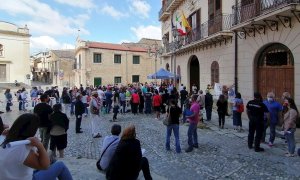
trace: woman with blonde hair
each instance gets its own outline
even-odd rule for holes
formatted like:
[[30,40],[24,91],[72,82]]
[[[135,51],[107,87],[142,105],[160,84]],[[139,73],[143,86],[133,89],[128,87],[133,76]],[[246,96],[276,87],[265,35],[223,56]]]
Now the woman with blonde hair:
[[121,139],[118,145],[114,155],[111,160],[109,166],[107,170],[106,177],[109,180],[121,180],[119,179],[133,180],[137,179],[139,174],[140,170],[142,170],[146,180],[152,180],[149,167],[149,163],[147,158],[142,156],[140,141],[136,139],[136,135],[135,126],[131,125],[124,130],[122,134]]

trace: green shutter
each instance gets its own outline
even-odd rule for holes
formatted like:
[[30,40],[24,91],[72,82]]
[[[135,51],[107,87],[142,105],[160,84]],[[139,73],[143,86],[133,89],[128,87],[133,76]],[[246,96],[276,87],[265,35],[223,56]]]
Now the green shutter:
[[101,85],[102,85],[102,78],[96,77],[98,78],[94,78],[94,87]]

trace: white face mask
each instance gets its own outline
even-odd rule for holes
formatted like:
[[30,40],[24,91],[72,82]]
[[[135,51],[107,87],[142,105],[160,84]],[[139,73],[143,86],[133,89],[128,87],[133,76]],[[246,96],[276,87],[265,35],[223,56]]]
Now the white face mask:
[[267,98],[268,101],[271,102],[273,101],[273,98]]

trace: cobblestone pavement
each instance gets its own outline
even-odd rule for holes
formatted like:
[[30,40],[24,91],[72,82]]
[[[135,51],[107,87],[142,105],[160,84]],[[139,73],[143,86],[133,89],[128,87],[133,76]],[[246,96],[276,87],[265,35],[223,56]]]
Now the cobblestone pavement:
[[[171,147],[172,151],[165,151],[165,143],[166,129],[162,122],[154,119],[154,115],[140,115],[134,116],[130,113],[125,115],[118,115],[119,124],[124,128],[130,124],[135,124],[137,132],[137,137],[141,142],[142,148],[146,149],[145,155],[149,160],[151,171],[154,175],[154,179],[175,179],[181,180],[186,179],[190,180],[197,179],[300,179],[300,161],[299,157],[292,157],[288,158],[284,156],[287,146],[282,139],[276,138],[274,147],[270,149],[267,145],[262,144],[266,151],[262,153],[257,153],[247,148],[247,121],[244,120],[245,131],[241,133],[235,132],[232,128],[232,120],[228,116],[226,120],[225,129],[220,130],[217,126],[217,115],[213,114],[212,122],[207,123],[207,129],[198,129],[198,133],[199,149],[195,149],[190,153],[185,153],[184,150],[187,146],[187,125],[180,125],[180,141],[183,153],[179,154],[175,153],[174,141],[174,137],[171,138]],[[95,167],[96,158],[99,158],[103,138],[93,139],[90,130],[90,119],[85,117],[82,121],[82,130],[85,132],[81,134],[75,134],[75,117],[70,118],[70,128],[68,132],[68,146],[66,150],[65,149],[67,158],[63,159],[70,168],[75,179],[104,179],[104,175],[98,173]],[[112,114],[102,115],[98,122],[97,126],[103,137],[110,134],[110,128],[113,123],[108,121],[112,118]],[[13,120],[20,114],[15,108],[13,112],[2,114],[2,117],[6,123],[12,124]]]

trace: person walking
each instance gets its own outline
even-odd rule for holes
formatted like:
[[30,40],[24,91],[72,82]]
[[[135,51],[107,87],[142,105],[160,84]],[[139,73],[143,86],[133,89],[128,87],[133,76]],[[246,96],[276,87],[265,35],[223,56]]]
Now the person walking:
[[6,89],[5,93],[4,93],[6,100],[6,112],[10,112],[11,111],[10,107],[12,106],[12,94],[10,93],[10,89]]
[[181,107],[180,107],[183,112],[183,107],[186,100],[188,96],[188,91],[187,93],[186,88],[185,85],[182,89],[181,91],[180,89],[180,101]]
[[173,131],[175,138],[175,143],[176,151],[177,153],[181,153],[181,150],[179,138],[179,118],[181,114],[182,113],[180,108],[178,106],[175,99],[172,99],[170,102],[170,104],[167,110],[167,117],[169,117],[171,121],[170,120],[170,125],[167,126],[166,144],[165,145],[167,151],[171,150],[170,149],[170,139],[172,132]]
[[285,155],[288,157],[293,157],[295,152],[295,134],[294,136],[296,129],[296,121],[299,116],[299,112],[296,105],[295,104],[294,100],[291,98],[286,98],[285,103],[287,108],[287,112],[284,115],[283,122],[284,120],[283,127],[284,134],[288,145],[288,151]]
[[[253,140],[254,142],[255,152],[260,152],[264,151],[264,149],[260,147],[260,143],[262,136],[264,125],[264,113],[268,113],[269,112],[268,109],[263,102],[261,94],[257,92],[255,92],[254,95],[254,100],[252,100],[248,102],[246,107],[247,109],[247,113],[249,120],[249,124],[248,143],[248,148],[251,149],[253,148]],[[255,136],[255,142],[254,139],[254,134]]]
[[50,134],[51,140],[50,145],[50,149],[52,152],[52,154],[55,158],[56,156],[56,148],[59,152],[59,158],[63,158],[64,156],[64,150],[67,146],[67,131],[69,128],[69,120],[65,113],[63,113],[61,112],[62,108],[61,104],[55,104],[53,107],[53,112],[50,116],[51,125],[50,128]]
[[77,133],[81,133],[84,131],[81,131],[81,127],[82,115],[84,114],[86,106],[82,101],[82,95],[78,95],[76,98],[75,107],[75,113],[76,119],[75,132]]
[[46,149],[47,151],[49,142],[50,136],[50,130],[51,122],[49,118],[50,115],[53,111],[51,107],[48,103],[49,99],[49,96],[46,94],[44,94],[40,96],[41,103],[37,104],[34,108],[34,113],[37,114],[40,119],[39,130],[41,141],[43,144],[45,149]]
[[156,118],[154,119],[159,120],[160,118],[160,108],[162,103],[162,99],[158,92],[158,90],[155,90],[155,94],[153,98],[153,104],[152,102],[154,110],[156,113]]
[[219,97],[219,98],[217,102],[217,109],[219,121],[219,128],[223,129],[224,127],[225,120],[225,116],[227,112],[227,109],[228,105],[227,100],[226,100],[224,95],[222,93]]
[[269,125],[270,129],[270,135],[268,143],[269,146],[272,147],[274,143],[276,132],[275,130],[277,125],[279,121],[279,114],[282,110],[282,105],[278,102],[275,99],[275,94],[272,92],[268,92],[267,95],[267,99],[262,102],[267,106],[267,107],[269,111],[269,116],[265,116],[264,126],[264,130],[262,140],[263,142],[267,142],[265,140],[266,134],[266,130],[268,127]]
[[97,132],[96,127],[97,121],[99,121],[99,115],[101,107],[100,104],[100,100],[99,100],[97,91],[93,91],[92,94],[92,98],[90,104],[91,120],[91,126],[92,134],[93,138],[100,138],[101,136],[99,132]]
[[242,131],[243,130],[242,127],[242,121],[241,117],[243,110],[244,112],[244,108],[243,99],[241,98],[241,94],[238,92],[233,100],[232,110],[233,112],[233,122],[234,130]]
[[209,90],[206,90],[205,99],[205,109],[206,113],[207,121],[210,121],[211,119],[212,110],[213,104],[213,96],[211,95]]
[[197,102],[197,95],[193,95],[191,99],[192,99],[192,104],[190,110],[193,114],[185,117],[189,119],[188,137],[188,148],[184,151],[186,152],[190,152],[194,149],[192,148],[198,148],[198,144],[197,129],[197,125],[199,121],[199,117],[200,107],[198,103]]

